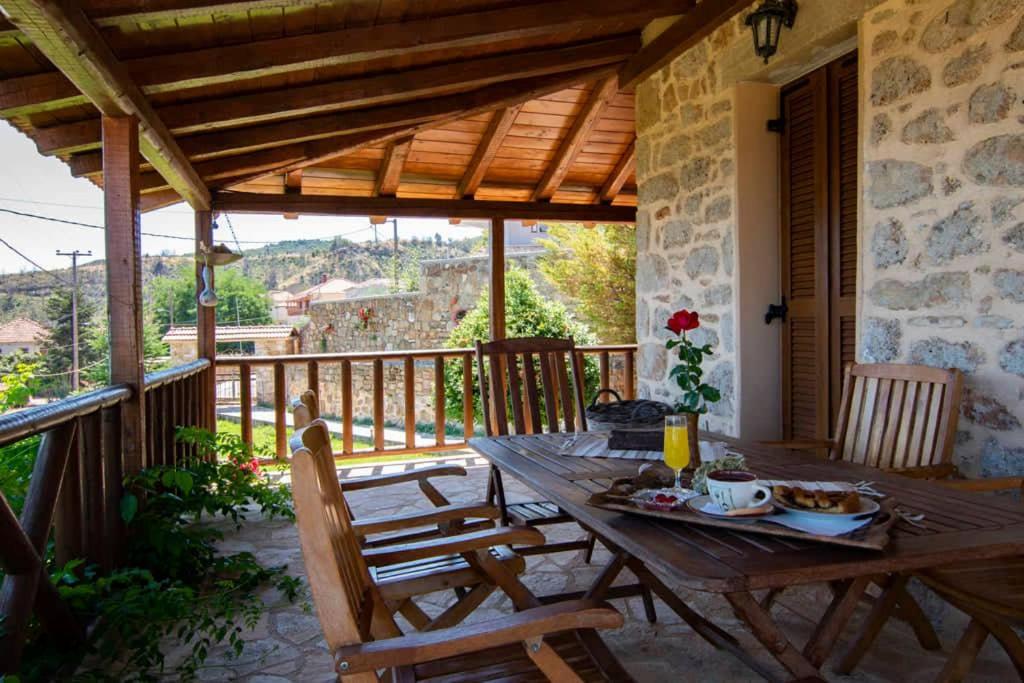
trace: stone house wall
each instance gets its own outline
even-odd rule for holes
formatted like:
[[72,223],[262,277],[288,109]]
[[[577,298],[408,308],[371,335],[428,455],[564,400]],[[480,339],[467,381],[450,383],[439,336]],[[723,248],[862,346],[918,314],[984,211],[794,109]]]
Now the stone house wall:
[[[677,395],[667,375],[664,322],[671,310],[696,306],[707,324],[703,334],[716,350],[706,370],[725,396],[705,421],[707,427],[736,435],[740,404],[761,399],[738,394],[744,369],[738,365],[738,300],[743,278],[737,259],[736,85],[745,81],[780,85],[859,47],[862,135],[858,350],[861,360],[927,363],[959,367],[968,373],[959,459],[969,468],[992,474],[1022,467],[1024,402],[1024,215],[1018,205],[1024,202],[1024,107],[1024,4],[1007,0],[907,0],[802,1],[794,29],[783,29],[779,52],[766,67],[754,54],[743,12],[637,87],[638,270],[637,313],[640,394],[671,399]],[[656,36],[654,24],[644,38]]]

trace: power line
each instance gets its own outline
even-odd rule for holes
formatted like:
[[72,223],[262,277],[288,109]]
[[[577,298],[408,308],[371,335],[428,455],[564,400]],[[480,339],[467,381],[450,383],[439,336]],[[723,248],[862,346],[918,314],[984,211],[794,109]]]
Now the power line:
[[71,283],[54,273],[48,270],[17,249],[8,242],[2,238],[0,238],[0,244],[2,244],[24,260],[31,264],[40,271],[52,277],[66,286],[71,287]]

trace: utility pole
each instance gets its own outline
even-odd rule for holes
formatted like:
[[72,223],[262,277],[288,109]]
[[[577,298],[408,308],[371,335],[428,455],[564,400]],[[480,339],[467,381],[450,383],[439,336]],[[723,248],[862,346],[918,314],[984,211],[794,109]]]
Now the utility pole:
[[83,252],[76,249],[69,252],[57,250],[55,255],[62,256],[69,256],[72,261],[72,364],[71,385],[72,391],[77,391],[80,385],[79,370],[79,336],[78,313],[78,278],[77,265],[79,256],[92,256],[91,250]]

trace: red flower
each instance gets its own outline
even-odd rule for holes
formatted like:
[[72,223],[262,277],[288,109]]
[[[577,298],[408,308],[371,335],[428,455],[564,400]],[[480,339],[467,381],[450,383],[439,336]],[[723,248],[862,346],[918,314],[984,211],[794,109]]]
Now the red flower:
[[248,462],[240,464],[240,469],[255,474],[259,474],[261,469],[258,459],[254,458]]
[[699,326],[699,317],[697,311],[691,312],[684,309],[673,314],[669,319],[667,323],[667,328],[674,333],[677,334],[695,329]]

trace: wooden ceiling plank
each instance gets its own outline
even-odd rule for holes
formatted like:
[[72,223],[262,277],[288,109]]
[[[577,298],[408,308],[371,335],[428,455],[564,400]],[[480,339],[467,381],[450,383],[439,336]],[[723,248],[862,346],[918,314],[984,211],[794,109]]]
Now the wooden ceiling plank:
[[608,102],[618,90],[618,82],[616,77],[612,76],[601,81],[594,89],[563,140],[554,159],[548,166],[533,195],[534,200],[550,200],[564,179],[578,153],[585,143],[589,134],[596,124]]
[[691,0],[691,8],[628,61],[619,72],[620,88],[624,89],[634,87],[640,82],[666,65],[698,43],[744,8],[751,4],[750,0],[702,0],[694,6]]
[[[455,49],[537,37],[549,34],[613,26],[613,30],[634,31],[656,17],[677,14],[682,0],[651,0],[641,3],[596,3],[591,0],[560,0],[550,2],[465,13],[442,18],[430,17],[410,21],[292,36],[126,60],[125,67],[139,86],[148,94],[296,71],[444,49]],[[79,94],[72,83],[58,73],[51,73],[22,85],[14,78],[0,94],[0,115],[11,116],[32,113],[45,105],[47,98],[58,99],[75,98]]]
[[[216,126],[238,126],[287,116],[314,115],[333,109],[363,107],[447,95],[454,89],[462,90],[501,83],[515,79],[535,78],[624,61],[638,46],[638,38],[626,37],[570,47],[493,57],[364,78],[343,80],[314,85],[206,100],[186,104],[161,107],[156,110],[162,120],[175,135],[211,131]],[[85,149],[99,145],[98,135],[90,140],[86,137],[98,134],[98,126],[77,122],[41,129],[36,137],[41,151],[45,153]]]
[[196,210],[209,210],[210,193],[162,121],[86,16],[76,5],[53,0],[4,0],[4,9],[10,19],[76,86],[106,116],[134,115],[139,121],[141,153],[178,193]]
[[475,194],[516,118],[524,105],[516,105],[495,111],[482,139],[477,147],[457,188],[457,197],[470,197]]
[[636,162],[635,149],[635,142],[634,140],[620,158],[618,162],[599,192],[599,200],[604,203],[611,203],[619,193],[625,182],[634,171]]
[[324,0],[225,0],[221,1],[201,0],[108,0],[87,14],[94,24],[104,27],[167,20],[180,20],[217,14],[236,13],[273,8],[290,7],[306,7],[313,8]]
[[396,196],[399,185],[402,170],[411,150],[413,139],[412,135],[390,142],[376,180],[374,192],[374,196]]
[[214,193],[212,210],[236,213],[290,213],[316,215],[341,215],[440,218],[506,218],[563,221],[594,221],[600,223],[635,223],[636,207],[613,206],[598,204],[560,204],[548,202],[521,202],[456,199],[425,199],[385,197],[347,197],[331,196],[263,194],[225,191]]

